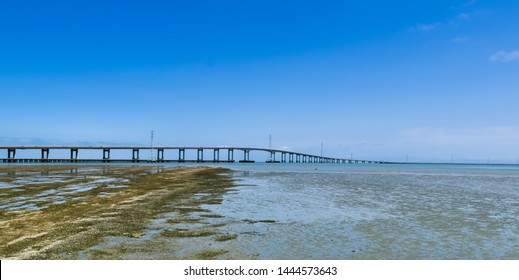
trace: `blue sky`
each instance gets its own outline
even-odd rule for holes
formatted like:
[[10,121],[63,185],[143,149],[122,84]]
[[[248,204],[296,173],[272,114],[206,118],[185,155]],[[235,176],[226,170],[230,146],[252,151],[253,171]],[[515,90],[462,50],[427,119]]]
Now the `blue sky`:
[[268,135],[272,134],[273,147],[318,154],[323,141],[325,155],[364,158],[376,160],[446,161],[518,163],[519,159],[519,38],[519,1],[159,1],[0,1],[0,145],[63,144],[149,144],[149,132],[154,129],[156,145],[213,145],[268,146]]

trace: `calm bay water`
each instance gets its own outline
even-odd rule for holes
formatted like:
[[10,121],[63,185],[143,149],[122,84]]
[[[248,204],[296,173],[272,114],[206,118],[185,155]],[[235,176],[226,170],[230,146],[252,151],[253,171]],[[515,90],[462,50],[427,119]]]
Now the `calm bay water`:
[[253,255],[260,259],[519,259],[519,168],[515,166],[412,165],[305,165],[255,164],[248,166],[229,166],[237,170],[234,175],[242,185],[233,192],[225,194],[221,204],[205,206],[210,210],[232,220],[250,222],[230,223],[227,230],[238,234],[239,238],[229,244],[229,249],[237,258]]

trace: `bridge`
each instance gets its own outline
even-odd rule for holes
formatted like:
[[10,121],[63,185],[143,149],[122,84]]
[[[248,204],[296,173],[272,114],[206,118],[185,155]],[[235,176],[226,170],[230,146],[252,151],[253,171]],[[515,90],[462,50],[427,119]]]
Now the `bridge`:
[[[108,163],[138,163],[142,162],[165,163],[173,162],[182,163],[186,162],[207,163],[231,163],[235,162],[235,152],[241,153],[243,157],[237,161],[243,163],[252,163],[256,161],[250,159],[250,151],[258,151],[267,153],[267,163],[357,163],[378,164],[387,163],[382,161],[377,161],[328,157],[282,150],[266,148],[242,147],[216,146],[191,147],[187,146],[74,146],[0,146],[0,150],[7,150],[7,158],[0,158],[0,163],[97,163],[101,162]],[[41,152],[41,157],[21,158],[17,158],[16,153],[20,150],[31,150]],[[99,158],[79,158],[79,152],[83,150],[99,150]],[[70,157],[62,158],[50,158],[51,151],[60,150],[70,151]],[[115,150],[124,150],[128,152],[128,158],[111,158],[111,151]],[[147,159],[141,157],[141,151],[147,151],[151,156]],[[186,151],[196,152],[196,157],[188,158],[186,155]],[[165,151],[172,152],[174,156],[165,157]],[[152,156],[156,151],[156,157]],[[221,158],[221,151],[223,155]],[[129,156],[131,152],[131,159]]]

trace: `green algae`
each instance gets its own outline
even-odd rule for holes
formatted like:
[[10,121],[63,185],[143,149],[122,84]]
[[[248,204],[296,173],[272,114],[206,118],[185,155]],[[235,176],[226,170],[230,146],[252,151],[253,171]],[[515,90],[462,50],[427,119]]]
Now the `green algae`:
[[239,236],[236,234],[228,234],[224,235],[216,236],[215,241],[222,242],[223,242],[236,239]]
[[161,233],[161,235],[165,237],[182,238],[201,237],[206,236],[210,236],[216,234],[215,232],[211,231],[198,230],[192,231],[185,229],[177,229],[175,230],[166,230]]
[[225,250],[206,250],[196,255],[196,258],[199,259],[206,260],[210,260],[214,259],[223,254],[225,254],[229,252]]
[[[100,170],[93,167],[91,173],[85,172],[67,172],[72,167],[58,166],[1,166],[2,181],[11,182],[20,177],[29,177],[35,174],[67,174],[65,182],[40,182],[36,185],[21,186],[23,196],[35,196],[47,191],[49,196],[55,195],[55,191],[63,193],[62,203],[57,204],[50,200],[43,200],[37,203],[38,210],[25,209],[17,211],[0,209],[0,259],[68,259],[85,258],[82,254],[86,254],[86,258],[101,259],[121,259],[133,248],[132,242],[127,246],[116,245],[97,248],[96,246],[114,238],[120,238],[139,241],[148,235],[150,222],[162,214],[174,212],[178,214],[177,218],[167,219],[166,224],[206,224],[205,217],[189,217],[193,214],[211,212],[199,206],[203,203],[218,203],[226,189],[233,187],[233,181],[228,177],[220,175],[229,171],[221,168],[198,167],[184,168],[153,168],[142,166],[111,166]],[[176,230],[167,229],[161,232],[160,236],[166,238],[199,238],[219,234],[215,231],[202,229]],[[166,259],[177,258],[166,251],[160,241],[155,240],[142,245],[146,250]],[[102,178],[115,178],[127,186],[123,188],[108,188],[108,183],[93,183]],[[211,259],[218,255],[225,254],[222,250],[193,253],[193,258]],[[93,188],[86,188],[79,192],[64,192],[70,185],[95,184]],[[20,195],[4,188],[0,190],[2,201],[15,198]],[[189,198],[198,193],[204,194],[194,200]],[[136,252],[143,249],[135,247]]]

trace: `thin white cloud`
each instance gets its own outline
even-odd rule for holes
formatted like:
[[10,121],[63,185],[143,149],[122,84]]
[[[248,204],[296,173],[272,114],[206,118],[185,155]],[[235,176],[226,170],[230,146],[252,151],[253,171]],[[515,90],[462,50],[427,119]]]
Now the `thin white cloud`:
[[477,0],[470,0],[466,2],[465,2],[464,6],[472,6],[476,4],[477,2]]
[[470,18],[470,14],[466,13],[462,13],[458,15],[458,18],[464,20],[468,20]]
[[519,61],[519,50],[509,51],[509,52],[501,50],[490,56],[490,60],[494,62],[504,62],[506,63],[514,61]]
[[465,43],[469,41],[469,38],[467,37],[456,37],[452,39],[451,40],[452,43],[460,44]]
[[417,25],[417,29],[421,31],[430,31],[435,29],[440,26],[440,23],[433,23],[431,24],[419,24]]

